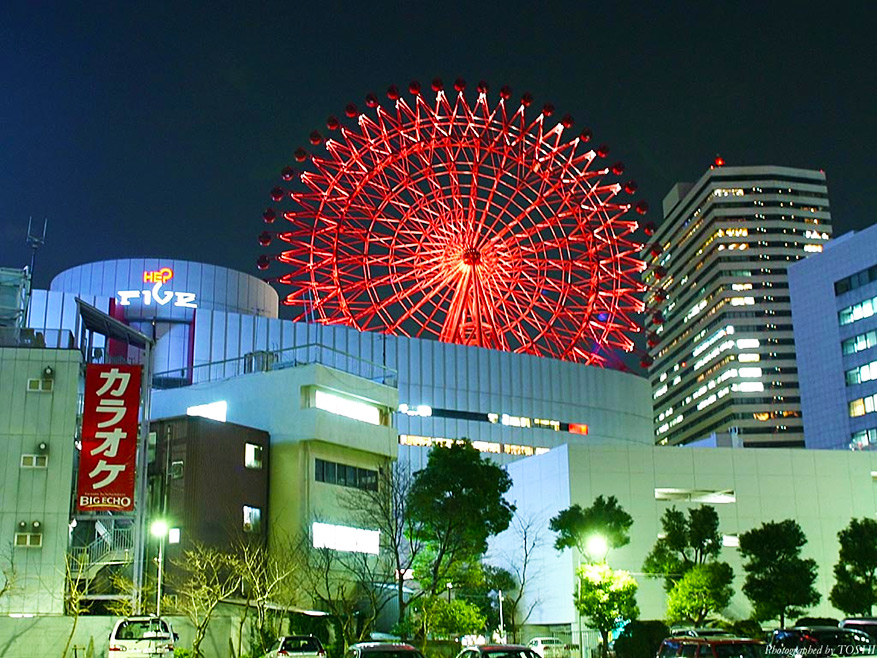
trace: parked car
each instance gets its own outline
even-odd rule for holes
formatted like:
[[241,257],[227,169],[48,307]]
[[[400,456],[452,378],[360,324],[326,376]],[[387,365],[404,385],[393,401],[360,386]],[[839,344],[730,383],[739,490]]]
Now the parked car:
[[403,643],[364,642],[351,645],[348,650],[345,658],[424,658],[422,653],[412,645]]
[[479,645],[467,647],[457,654],[456,658],[539,658],[539,655],[531,648],[527,646],[512,644],[507,644],[493,645],[490,644],[486,645]]
[[719,636],[709,637],[676,636],[665,639],[658,650],[657,658],[765,658],[765,642],[755,639]]
[[265,656],[265,658],[281,658],[285,656],[290,656],[296,658],[325,658],[326,653],[319,639],[310,635],[280,636]]
[[828,626],[810,626],[774,630],[769,643],[769,653],[786,656],[806,658],[837,655],[848,656],[874,653],[874,642],[868,634],[864,632]]
[[560,639],[553,637],[533,637],[526,645],[542,658],[567,658],[569,654],[565,644]]
[[721,629],[711,628],[678,628],[674,629],[671,629],[671,637],[678,637],[683,636],[688,637],[735,637],[733,633]]
[[873,640],[877,641],[877,618],[848,618],[840,621],[840,627],[844,629],[863,632],[869,635]]
[[123,658],[174,658],[174,644],[178,637],[167,620],[158,617],[140,616],[125,618],[117,621],[114,626],[109,639],[109,656]]

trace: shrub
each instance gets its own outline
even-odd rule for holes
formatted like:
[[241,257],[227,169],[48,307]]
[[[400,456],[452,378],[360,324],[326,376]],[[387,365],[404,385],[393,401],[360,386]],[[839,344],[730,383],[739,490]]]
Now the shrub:
[[663,621],[657,620],[644,621],[634,620],[627,624],[615,641],[614,648],[617,658],[654,658],[663,640],[671,634],[668,627]]

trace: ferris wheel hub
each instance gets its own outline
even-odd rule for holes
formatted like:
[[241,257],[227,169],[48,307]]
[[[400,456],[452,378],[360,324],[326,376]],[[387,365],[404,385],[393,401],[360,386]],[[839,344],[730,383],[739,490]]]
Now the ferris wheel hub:
[[465,264],[472,266],[479,264],[481,261],[481,252],[477,248],[471,247],[467,247],[463,252],[462,259]]

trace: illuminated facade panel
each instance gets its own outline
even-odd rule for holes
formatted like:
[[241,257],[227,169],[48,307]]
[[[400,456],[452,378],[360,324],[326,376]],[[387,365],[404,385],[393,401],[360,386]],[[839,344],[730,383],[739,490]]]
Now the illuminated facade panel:
[[696,184],[678,183],[664,201],[664,221],[656,228],[642,255],[646,262],[647,343],[652,363],[648,372],[652,389],[654,440],[659,445],[687,444],[734,428],[746,446],[768,447],[803,446],[804,440],[787,269],[792,263],[819,251],[832,234],[825,176],[822,172],[773,166],[755,167],[716,166],[707,171]]

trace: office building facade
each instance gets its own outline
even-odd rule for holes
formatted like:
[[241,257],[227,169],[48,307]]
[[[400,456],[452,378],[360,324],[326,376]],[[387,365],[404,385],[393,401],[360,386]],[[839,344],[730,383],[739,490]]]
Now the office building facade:
[[870,450],[877,444],[877,312],[877,225],[863,231],[847,234],[829,243],[824,253],[796,264],[788,270],[797,352],[806,447],[811,448]]
[[655,230],[643,252],[646,262],[648,346],[651,362],[649,374],[653,400],[654,441],[660,445],[686,444],[718,432],[732,431],[749,447],[803,447],[803,428],[788,283],[789,265],[820,251],[832,234],[826,180],[823,172],[774,166],[712,167],[694,184],[678,183],[664,199],[664,220]]

